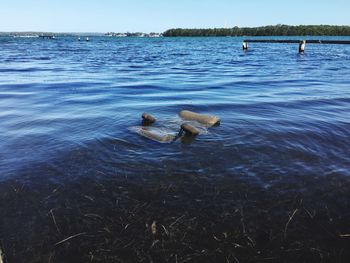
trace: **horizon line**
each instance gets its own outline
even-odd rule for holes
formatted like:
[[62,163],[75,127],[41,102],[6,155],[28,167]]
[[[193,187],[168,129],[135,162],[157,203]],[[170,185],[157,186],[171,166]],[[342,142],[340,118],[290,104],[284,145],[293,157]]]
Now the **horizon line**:
[[163,33],[167,31],[167,30],[176,29],[224,29],[237,28],[235,27],[242,28],[256,28],[274,26],[325,26],[350,27],[350,25],[340,24],[293,24],[295,25],[289,24],[275,24],[273,25],[269,24],[271,25],[249,26],[228,26],[200,27],[174,27],[167,29],[166,30],[162,32],[150,31],[132,31],[128,30],[124,31],[109,31],[111,30],[103,31],[53,31],[47,30],[49,31],[35,30],[27,30],[5,31],[0,31],[0,34],[7,33],[46,33],[67,34],[105,34],[111,32],[116,33],[114,32],[123,33]]

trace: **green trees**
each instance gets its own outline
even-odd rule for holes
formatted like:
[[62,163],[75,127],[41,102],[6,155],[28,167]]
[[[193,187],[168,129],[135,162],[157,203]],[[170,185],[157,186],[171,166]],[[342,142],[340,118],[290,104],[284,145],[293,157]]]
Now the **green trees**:
[[209,36],[213,37],[232,36],[350,36],[350,26],[341,26],[319,25],[302,25],[298,26],[280,25],[273,25],[275,26],[253,27],[245,27],[241,28],[237,27],[229,28],[198,29],[184,29],[180,28],[174,29],[170,29],[163,33],[163,36],[168,37],[200,37]]

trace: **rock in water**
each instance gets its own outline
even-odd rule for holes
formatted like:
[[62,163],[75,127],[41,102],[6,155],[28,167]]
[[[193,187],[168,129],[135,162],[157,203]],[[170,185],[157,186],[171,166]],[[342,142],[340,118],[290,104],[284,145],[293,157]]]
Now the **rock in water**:
[[196,136],[200,133],[198,129],[197,129],[191,125],[187,123],[185,123],[181,125],[181,129],[185,132],[186,135],[192,136]]
[[155,118],[151,115],[147,113],[143,113],[142,116],[142,121],[143,125],[149,125],[154,123],[155,121],[156,123],[156,118]]
[[216,116],[200,114],[193,112],[185,110],[184,110],[180,112],[179,115],[182,119],[190,121],[196,121],[209,127],[220,124],[220,118],[216,117]]
[[154,128],[155,129],[148,129],[143,127],[137,132],[141,135],[149,139],[163,143],[167,143],[172,142],[175,138],[176,137],[170,134],[165,134],[159,130]]

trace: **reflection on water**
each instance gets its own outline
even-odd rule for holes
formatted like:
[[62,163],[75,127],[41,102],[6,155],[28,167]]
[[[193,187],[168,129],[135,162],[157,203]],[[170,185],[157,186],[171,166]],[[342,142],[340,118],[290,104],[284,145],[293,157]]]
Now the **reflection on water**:
[[[350,46],[308,45],[305,55],[297,55],[297,46],[285,44],[251,44],[249,52],[241,52],[241,39],[231,38],[121,39],[97,37],[88,42],[80,42],[73,38],[59,38],[55,40],[0,38],[0,172],[1,246],[10,262],[61,262],[68,258],[73,262],[200,262],[220,260],[224,262],[276,260],[283,258],[293,263],[292,253],[302,261],[317,262],[321,258],[332,261],[346,262],[348,239],[340,236],[349,233],[349,201],[350,156],[348,146],[350,142]],[[183,109],[220,116],[222,125],[208,129],[203,128],[196,138],[184,138],[171,143],[162,144],[139,135],[142,112],[146,111],[156,116],[159,121],[150,128],[176,137],[181,121],[176,114]],[[159,236],[152,236],[144,225],[151,225],[154,219],[159,223]],[[54,244],[77,234],[82,234],[59,246]]]

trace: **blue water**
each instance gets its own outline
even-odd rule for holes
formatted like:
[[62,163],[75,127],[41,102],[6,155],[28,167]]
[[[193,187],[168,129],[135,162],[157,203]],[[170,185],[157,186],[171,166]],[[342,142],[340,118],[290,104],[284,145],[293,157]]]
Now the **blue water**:
[[[350,120],[350,46],[322,45],[308,45],[305,55],[299,55],[294,44],[266,44],[252,43],[248,52],[242,52],[240,38],[198,38],[122,39],[95,37],[91,42],[79,41],[75,38],[60,38],[55,40],[0,38],[0,162],[1,180],[18,176],[24,172],[35,174],[41,171],[39,166],[54,167],[60,175],[81,176],[98,171],[111,174],[143,172],[154,169],[164,169],[168,172],[192,172],[209,175],[245,176],[249,180],[257,180],[267,186],[278,180],[288,177],[313,175],[318,176],[335,173],[345,176],[350,176]],[[161,120],[175,118],[181,109],[216,115],[222,118],[221,126],[210,129],[208,134],[199,137],[189,144],[175,143],[166,145],[147,140],[132,132],[127,128],[139,125],[141,112],[147,111]]]
[[[350,45],[307,45],[305,55],[298,54],[298,46],[293,44],[267,44],[251,43],[247,53],[241,50],[242,38],[161,38],[153,39],[92,37],[90,42],[69,38],[46,39],[1,37],[0,43],[0,248],[9,262],[236,262],[256,262],[271,259],[277,262],[313,262],[326,261],[349,262],[348,242],[350,201],[348,197],[350,183]],[[219,116],[222,124],[205,130],[195,138],[183,138],[172,143],[161,143],[147,139],[134,132],[141,124],[141,113],[152,113],[158,120],[154,125],[176,135],[181,122],[177,113],[183,109]],[[158,223],[158,236],[152,236],[149,227],[155,219]]]

